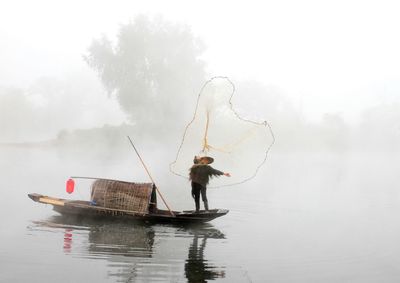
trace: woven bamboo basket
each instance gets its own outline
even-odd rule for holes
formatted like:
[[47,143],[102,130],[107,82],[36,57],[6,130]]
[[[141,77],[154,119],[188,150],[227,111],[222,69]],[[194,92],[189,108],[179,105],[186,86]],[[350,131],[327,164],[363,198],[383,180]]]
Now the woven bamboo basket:
[[91,200],[96,203],[96,205],[108,208],[126,210],[144,213],[148,213],[154,185],[151,183],[134,183],[112,180],[99,179],[92,183],[91,192]]

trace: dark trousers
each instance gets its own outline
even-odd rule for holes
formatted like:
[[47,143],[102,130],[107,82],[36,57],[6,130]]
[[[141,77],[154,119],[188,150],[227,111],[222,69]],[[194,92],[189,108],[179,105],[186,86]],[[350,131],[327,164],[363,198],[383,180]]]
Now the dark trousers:
[[192,187],[192,195],[195,201],[196,208],[196,212],[200,210],[200,193],[204,204],[205,211],[206,210],[208,210],[208,202],[206,194],[206,187],[198,183],[193,182],[191,183]]

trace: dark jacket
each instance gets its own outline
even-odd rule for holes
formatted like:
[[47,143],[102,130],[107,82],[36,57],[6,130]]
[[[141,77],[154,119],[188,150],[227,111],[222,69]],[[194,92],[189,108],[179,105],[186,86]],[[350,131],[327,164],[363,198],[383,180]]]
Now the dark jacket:
[[208,184],[210,177],[223,175],[224,173],[220,171],[215,169],[208,165],[196,164],[190,168],[190,180],[193,182],[201,184],[202,186],[206,186]]

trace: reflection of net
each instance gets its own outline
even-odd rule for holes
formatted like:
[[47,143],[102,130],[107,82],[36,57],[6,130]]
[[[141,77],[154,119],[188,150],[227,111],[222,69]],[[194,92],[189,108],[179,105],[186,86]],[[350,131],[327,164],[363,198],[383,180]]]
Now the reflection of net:
[[192,120],[186,127],[181,144],[178,150],[175,161],[170,164],[170,168],[171,172],[182,177],[188,178],[188,170],[192,165],[194,155],[212,156],[215,160],[212,166],[222,171],[231,173],[232,178],[221,177],[212,181],[212,187],[220,187],[234,185],[243,183],[255,177],[259,169],[266,161],[268,153],[274,142],[274,136],[271,127],[266,121],[262,122],[258,122],[240,117],[234,109],[231,101],[235,90],[233,83],[227,77],[215,77],[205,83],[199,94],[195,113]]

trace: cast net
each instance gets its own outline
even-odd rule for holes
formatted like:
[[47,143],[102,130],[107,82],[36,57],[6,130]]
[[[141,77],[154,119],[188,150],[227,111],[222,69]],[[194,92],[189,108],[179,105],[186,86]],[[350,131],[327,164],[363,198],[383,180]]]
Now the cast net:
[[174,161],[170,165],[171,172],[182,177],[188,178],[189,169],[193,164],[193,156],[209,156],[215,158],[212,167],[221,171],[231,173],[231,177],[214,178],[210,183],[210,187],[220,187],[241,184],[255,177],[262,166],[266,161],[270,150],[275,140],[271,127],[266,121],[257,121],[238,114],[233,107],[232,100],[235,90],[234,84],[227,77],[214,77],[205,83],[199,94],[195,111],[192,121],[186,126],[183,137]]

